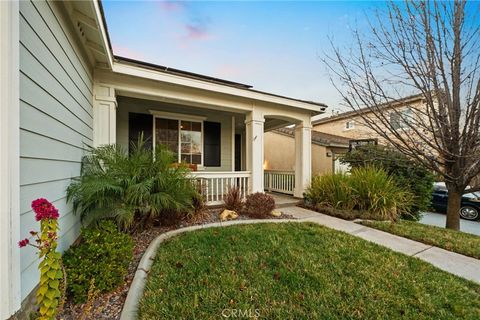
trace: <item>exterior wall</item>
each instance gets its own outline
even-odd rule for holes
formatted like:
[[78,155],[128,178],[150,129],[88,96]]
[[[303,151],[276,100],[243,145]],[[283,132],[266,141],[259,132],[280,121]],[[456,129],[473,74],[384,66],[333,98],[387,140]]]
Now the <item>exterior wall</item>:
[[[79,218],[73,215],[71,205],[66,203],[65,190],[72,178],[79,175],[82,157],[87,147],[92,145],[92,69],[86,61],[85,53],[78,45],[79,41],[61,5],[55,2],[35,1],[20,1],[20,228],[22,236],[27,236],[29,230],[38,230],[39,226],[30,207],[31,201],[42,196],[53,202],[60,212],[60,228],[59,249],[63,251],[78,237],[80,227]],[[38,260],[34,248],[28,247],[21,250],[21,298],[25,298],[37,284],[39,277],[37,268]]]
[[[333,119],[325,123],[316,124],[313,126],[313,130],[325,133],[332,134],[345,137],[352,139],[357,139],[378,138],[380,143],[384,142],[378,135],[375,131],[371,129],[364,124],[364,120],[359,115],[353,115],[348,117],[341,117],[337,119]],[[419,101],[412,103],[404,104],[394,107],[398,111],[409,107],[415,110],[422,110],[425,106]],[[354,121],[354,128],[347,129],[346,126],[347,121]],[[389,113],[388,109],[386,112]]]
[[[265,160],[264,165],[266,170],[272,170],[295,171],[295,138],[272,132],[266,132],[264,139],[265,143],[264,148]],[[330,152],[330,148],[323,146],[312,144],[312,175],[328,173],[332,171],[333,167],[333,157],[327,157],[327,152]]]
[[206,121],[221,122],[221,167],[204,167],[204,171],[232,171],[232,115],[220,112],[214,110],[200,109],[193,107],[180,106],[172,104],[146,100],[123,97],[117,97],[118,108],[117,111],[117,119],[116,138],[117,144],[128,147],[128,116],[129,112],[142,113],[150,114],[150,110],[154,110],[182,114],[200,116],[206,117]]

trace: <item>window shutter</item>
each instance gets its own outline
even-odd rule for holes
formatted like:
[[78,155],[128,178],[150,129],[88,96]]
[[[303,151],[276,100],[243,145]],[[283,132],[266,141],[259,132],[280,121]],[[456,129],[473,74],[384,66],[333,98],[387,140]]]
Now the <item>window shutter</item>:
[[204,166],[219,167],[221,166],[221,125],[220,123],[204,121]]
[[144,133],[143,134],[143,138],[145,142],[146,147],[153,150],[153,142],[152,144],[153,136],[153,115],[148,114],[136,113],[129,113],[129,144],[128,148],[130,153],[131,145],[133,143],[137,144],[140,134]]

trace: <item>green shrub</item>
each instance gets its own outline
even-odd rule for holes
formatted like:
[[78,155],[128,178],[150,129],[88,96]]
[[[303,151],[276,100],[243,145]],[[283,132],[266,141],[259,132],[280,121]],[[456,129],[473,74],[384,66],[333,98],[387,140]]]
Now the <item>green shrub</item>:
[[67,200],[73,202],[74,213],[80,213],[82,221],[88,224],[93,221],[109,218],[113,218],[123,230],[133,231],[133,227],[142,228],[147,223],[167,212],[187,213],[193,210],[192,200],[196,195],[196,191],[188,176],[190,171],[185,165],[174,165],[174,155],[163,146],[157,145],[154,152],[147,147],[141,137],[137,144],[132,145],[130,154],[120,146],[110,145],[93,148],[88,155],[83,158],[80,178],[75,178],[67,190]]
[[349,165],[354,168],[369,166],[373,166],[381,168],[394,178],[397,184],[410,190],[413,195],[413,200],[408,210],[408,214],[402,214],[402,218],[417,220],[421,217],[421,212],[429,209],[431,202],[433,183],[435,179],[434,175],[428,170],[419,165],[398,151],[382,146],[369,146],[361,146],[349,152],[342,157],[341,162]]
[[251,217],[256,218],[265,218],[269,217],[271,213],[275,208],[275,201],[273,197],[267,194],[259,192],[251,194],[246,197],[245,205],[243,213]]
[[369,166],[352,169],[349,175],[341,173],[316,176],[312,179],[312,182],[305,195],[307,204],[319,211],[331,208],[339,211],[338,216],[350,219],[361,218],[365,219],[396,220],[400,214],[408,214],[413,197],[411,193],[399,186],[392,177],[387,174],[384,170]]
[[319,175],[313,177],[310,187],[307,190],[305,196],[307,201],[311,203],[314,206],[320,205],[321,206],[330,206],[334,208],[347,210],[352,209],[355,205],[352,199],[352,191],[348,181],[349,177],[343,173]]
[[411,193],[400,187],[391,176],[389,176],[385,170],[369,166],[352,169],[348,180],[353,193],[353,201],[357,210],[363,210],[367,211],[383,220],[389,219],[395,221],[401,214],[405,215],[409,214],[408,210],[411,208],[412,198]]
[[128,267],[133,258],[133,241],[129,235],[118,231],[117,227],[112,221],[101,221],[94,227],[83,229],[81,233],[81,242],[77,245],[72,247],[64,253],[63,260],[67,277],[67,291],[75,303],[85,302],[93,279],[96,290],[100,292],[107,292],[112,290],[122,283],[128,271]]

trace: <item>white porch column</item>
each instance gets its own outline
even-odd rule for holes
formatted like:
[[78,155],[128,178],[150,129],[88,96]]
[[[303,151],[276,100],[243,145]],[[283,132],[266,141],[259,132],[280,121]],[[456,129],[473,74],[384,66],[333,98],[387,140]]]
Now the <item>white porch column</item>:
[[[0,319],[8,318],[21,308],[20,249],[17,244],[20,239],[19,178],[19,127],[20,104],[19,97],[20,84],[19,79],[19,1],[0,1],[0,37],[1,41],[0,52]],[[27,231],[23,230],[21,235],[28,236]]]
[[116,144],[116,116],[117,102],[114,88],[107,85],[95,83],[94,90],[93,119],[93,146],[95,147],[107,144]]
[[251,172],[251,177],[249,187],[251,193],[264,191],[264,187],[263,183],[264,177],[263,167],[264,157],[264,117],[259,111],[252,111],[247,115],[245,123],[246,125],[246,170]]
[[310,121],[304,122],[295,126],[295,183],[294,196],[299,198],[303,198],[303,192],[306,190],[310,183],[311,177],[311,125]]

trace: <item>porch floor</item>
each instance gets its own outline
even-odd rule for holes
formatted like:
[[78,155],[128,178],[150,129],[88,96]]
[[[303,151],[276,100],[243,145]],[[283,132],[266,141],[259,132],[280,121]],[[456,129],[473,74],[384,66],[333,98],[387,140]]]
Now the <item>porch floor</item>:
[[301,200],[290,195],[272,192],[267,192],[267,194],[271,195],[274,199],[275,200],[276,208],[281,208],[293,206],[297,205]]

